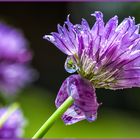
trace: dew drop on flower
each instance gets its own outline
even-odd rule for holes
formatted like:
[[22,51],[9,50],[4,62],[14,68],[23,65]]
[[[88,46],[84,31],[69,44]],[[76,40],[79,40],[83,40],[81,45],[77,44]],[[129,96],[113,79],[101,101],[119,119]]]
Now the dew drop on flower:
[[49,40],[47,41],[53,41],[51,42],[55,41],[54,37],[50,35],[46,35],[42,38]]
[[78,69],[78,67],[75,63],[73,59],[69,56],[68,56],[65,62],[65,66],[64,64],[65,70],[69,73],[73,73],[77,71]]

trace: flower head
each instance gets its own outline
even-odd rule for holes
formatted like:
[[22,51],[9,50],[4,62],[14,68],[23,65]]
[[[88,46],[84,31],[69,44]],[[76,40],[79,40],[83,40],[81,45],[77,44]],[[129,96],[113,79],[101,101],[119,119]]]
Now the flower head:
[[[23,129],[26,123],[25,118],[24,118],[22,113],[20,109],[18,109],[14,111],[8,118],[2,126],[0,126],[0,137],[1,139],[6,138],[16,138],[21,137],[23,133]],[[2,115],[6,115],[4,114],[7,113],[8,109],[6,106],[5,108],[1,108],[0,111],[0,119],[4,116]]]
[[[135,19],[130,17],[126,18],[118,25],[118,19],[117,15],[112,18],[105,24],[103,20],[103,14],[98,11],[91,15],[96,17],[96,21],[94,25],[90,28],[87,21],[83,18],[81,24],[74,25],[70,22],[68,14],[67,20],[63,26],[58,25],[58,33],[54,32],[49,35],[45,35],[44,38],[48,40],[54,44],[60,50],[68,56],[65,63],[65,68],[67,72],[71,73],[78,72],[81,77],[88,80],[93,87],[97,88],[118,89],[128,88],[135,87],[140,87],[140,42],[139,25],[135,25]],[[79,92],[77,89],[77,95]],[[63,89],[63,90],[65,94],[65,90]],[[81,93],[84,94],[84,92]]]
[[32,58],[32,54],[27,45],[28,45],[26,40],[21,32],[3,23],[0,23],[0,91],[4,93],[15,93],[23,87],[29,82],[32,80],[34,71],[29,67],[29,63]]
[[[84,77],[90,80],[96,88],[101,88],[118,89],[125,88],[136,87],[140,86],[140,62],[139,64],[140,56],[140,42],[139,25],[135,25],[135,19],[130,17],[124,19],[120,25],[118,25],[118,17],[116,16],[112,17],[104,26],[103,15],[101,12],[96,12],[91,15],[96,17],[96,21],[92,28],[90,28],[86,20],[84,18],[80,24],[73,25],[70,21],[68,16],[67,20],[63,26],[58,25],[58,33],[52,33],[52,35],[47,35],[44,37],[50,41],[54,44],[63,52],[68,55],[66,62],[66,67],[70,72],[74,72],[74,66],[76,71]],[[67,67],[69,64],[71,60],[71,67]]]

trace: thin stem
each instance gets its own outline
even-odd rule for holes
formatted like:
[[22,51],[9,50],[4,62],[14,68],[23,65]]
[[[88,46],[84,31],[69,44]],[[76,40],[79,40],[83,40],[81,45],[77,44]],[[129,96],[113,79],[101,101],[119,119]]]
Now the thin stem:
[[42,126],[36,133],[32,138],[33,139],[42,138],[48,131],[58,118],[67,110],[69,106],[71,106],[74,100],[73,99],[70,95],[65,102],[54,112],[51,116]]
[[11,115],[12,113],[16,111],[19,107],[20,106],[16,103],[13,103],[8,109],[2,116],[0,119],[0,129],[3,125]]

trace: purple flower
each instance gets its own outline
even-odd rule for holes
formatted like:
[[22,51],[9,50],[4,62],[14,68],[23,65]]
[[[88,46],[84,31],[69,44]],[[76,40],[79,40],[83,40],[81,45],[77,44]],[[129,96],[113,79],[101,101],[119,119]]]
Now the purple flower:
[[[64,53],[68,56],[65,63],[65,68],[67,72],[72,73],[77,72],[85,79],[89,80],[93,87],[98,88],[114,89],[119,89],[135,87],[140,87],[140,42],[139,25],[135,25],[135,19],[130,17],[126,18],[118,25],[118,17],[116,16],[112,17],[105,25],[103,19],[103,14],[98,11],[91,15],[96,17],[96,21],[94,25],[90,28],[87,21],[83,18],[81,24],[73,25],[70,21],[68,15],[67,20],[63,26],[58,25],[58,33],[54,32],[50,35],[46,35],[43,37],[51,42]],[[61,97],[56,97],[59,98]]]
[[[26,122],[21,111],[21,110],[18,109],[13,112],[2,126],[0,126],[0,137],[1,139],[8,138],[16,138],[21,137],[23,133],[23,129],[26,123]],[[0,111],[0,120],[4,114],[7,113],[8,109],[9,108],[4,107],[6,108],[1,108]]]
[[10,27],[3,23],[0,23],[0,91],[6,94],[8,93],[9,94],[16,93],[28,83],[32,80],[34,71],[29,67],[29,63],[32,58],[32,54],[28,47],[27,41],[25,39],[22,33],[19,31]]

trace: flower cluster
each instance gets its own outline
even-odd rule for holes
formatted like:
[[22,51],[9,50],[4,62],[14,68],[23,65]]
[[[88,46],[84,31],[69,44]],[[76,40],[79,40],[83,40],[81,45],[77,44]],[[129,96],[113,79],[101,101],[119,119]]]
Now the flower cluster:
[[[7,99],[12,97],[8,95],[14,95],[22,88],[27,84],[32,81],[35,75],[34,74],[35,71],[30,67],[29,63],[32,58],[32,54],[29,48],[26,40],[21,32],[21,31],[15,29],[3,23],[0,23],[0,91],[4,97],[5,98],[2,99],[7,100],[6,103],[10,100]],[[0,138],[14,138],[21,137],[25,124],[25,120],[23,116],[22,112],[19,108],[15,108],[17,109],[11,107],[4,107],[0,108]],[[12,111],[8,109],[10,108],[14,109],[14,112],[10,112]]]
[[32,54],[28,47],[26,46],[28,45],[26,40],[21,32],[10,27],[3,23],[0,23],[0,91],[5,94],[7,93],[10,94],[15,93],[20,89],[23,87],[32,80],[33,70],[29,67],[29,63],[32,58]]
[[[1,140],[3,138],[16,138],[22,136],[23,130],[24,127],[26,123],[25,118],[24,118],[22,113],[20,109],[18,109],[13,112],[12,113],[4,123],[1,127],[0,125],[0,136]],[[5,115],[7,113],[8,109],[6,106],[5,108],[1,108],[0,111],[0,120],[2,119],[3,115]]]
[[74,25],[70,22],[68,14],[67,20],[63,26],[58,25],[58,33],[52,31],[51,35],[45,35],[44,38],[48,40],[54,44],[60,50],[68,56],[65,63],[65,68],[67,72],[72,73],[77,72],[78,74],[70,76],[65,80],[60,89],[57,96],[56,101],[56,106],[58,107],[65,101],[68,96],[72,96],[74,100],[74,104],[68,109],[62,117],[66,124],[71,124],[77,122],[86,118],[87,120],[91,121],[95,120],[97,114],[98,104],[96,100],[95,88],[118,89],[136,87],[140,87],[140,42],[139,25],[135,25],[135,19],[130,17],[126,18],[118,25],[118,17],[116,16],[113,17],[105,24],[103,20],[103,14],[98,11],[91,15],[96,17],[96,21],[94,25],[90,28],[87,21],[83,18],[81,24]]

